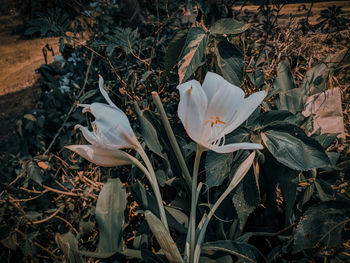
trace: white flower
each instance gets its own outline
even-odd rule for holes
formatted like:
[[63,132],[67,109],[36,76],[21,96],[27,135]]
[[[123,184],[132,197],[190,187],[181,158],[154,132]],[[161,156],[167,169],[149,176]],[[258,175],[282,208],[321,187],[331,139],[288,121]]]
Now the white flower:
[[268,94],[264,91],[257,92],[244,99],[245,94],[241,89],[231,84],[215,73],[208,72],[202,86],[197,80],[192,80],[180,85],[177,87],[180,93],[180,102],[178,108],[178,114],[189,136],[201,146],[219,153],[224,153],[233,152],[242,149],[262,149],[262,144],[244,143],[225,144],[225,135],[230,133],[237,128],[250,116]]
[[92,122],[92,132],[88,128],[78,124],[74,127],[81,130],[85,139],[92,145],[73,145],[66,147],[69,149],[77,153],[88,160],[98,165],[110,167],[130,163],[128,161],[127,154],[120,149],[141,147],[131,127],[128,119],[124,112],[122,111],[111,101],[103,87],[103,78],[100,76],[99,83],[99,87],[102,94],[109,104],[97,103],[78,105],[83,107],[83,112],[90,112],[95,117],[95,121]]

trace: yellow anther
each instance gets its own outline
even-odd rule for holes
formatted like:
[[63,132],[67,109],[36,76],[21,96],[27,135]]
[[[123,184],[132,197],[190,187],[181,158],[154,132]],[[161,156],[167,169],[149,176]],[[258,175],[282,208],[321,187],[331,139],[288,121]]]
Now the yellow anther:
[[95,123],[93,128],[95,133],[96,132],[98,131],[98,128],[96,124]]
[[214,125],[215,124],[226,124],[226,122],[219,119],[221,118],[218,116],[214,117],[212,116],[203,124],[206,125],[207,125],[209,122],[212,128]]

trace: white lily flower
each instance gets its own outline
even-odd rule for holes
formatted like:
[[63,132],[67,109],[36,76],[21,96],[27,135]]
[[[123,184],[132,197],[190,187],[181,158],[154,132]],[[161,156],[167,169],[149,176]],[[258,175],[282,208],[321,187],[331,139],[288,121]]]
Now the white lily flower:
[[86,159],[96,164],[109,167],[127,164],[129,164],[128,157],[129,155],[121,150],[127,148],[136,148],[141,147],[132,129],[129,121],[125,113],[118,108],[111,100],[108,96],[107,92],[103,89],[104,83],[103,78],[100,76],[99,83],[99,87],[100,91],[109,104],[98,103],[86,104],[80,104],[83,108],[83,113],[89,112],[96,118],[92,123],[92,132],[88,128],[78,124],[74,127],[81,130],[85,139],[92,145],[74,145],[65,147],[77,153]]
[[230,133],[241,125],[255,110],[267,95],[266,91],[257,92],[246,98],[242,89],[231,84],[219,75],[208,71],[202,86],[197,80],[192,80],[180,85],[177,87],[180,93],[180,102],[178,108],[178,114],[185,128],[188,135],[201,146],[219,153],[227,153],[236,151],[242,149],[262,149],[262,145],[250,143],[243,143],[225,144],[225,135]]

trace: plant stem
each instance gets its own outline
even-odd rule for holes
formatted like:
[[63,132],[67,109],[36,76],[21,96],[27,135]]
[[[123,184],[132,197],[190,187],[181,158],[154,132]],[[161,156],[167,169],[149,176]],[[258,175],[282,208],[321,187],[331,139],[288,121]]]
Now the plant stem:
[[198,172],[201,156],[204,150],[204,148],[198,144],[197,143],[197,148],[194,165],[193,169],[192,184],[191,205],[190,223],[190,227],[189,228],[191,232],[190,235],[190,262],[193,262],[194,252],[196,240],[195,234],[196,226],[196,208],[197,202],[196,195],[198,176]]
[[167,230],[169,233],[169,229],[167,221],[164,207],[162,202],[162,198],[157,180],[153,167],[147,155],[143,149],[141,145],[139,145],[136,149],[145,163],[146,166],[149,172],[150,178],[150,182],[156,197],[157,202],[159,209],[161,221],[163,222],[164,226]]
[[190,188],[192,184],[192,180],[187,166],[179,146],[177,142],[167,116],[161,101],[157,92],[152,92],[152,97],[155,104],[160,114],[161,119],[168,137],[173,150],[179,163],[180,167],[182,170],[184,178]]

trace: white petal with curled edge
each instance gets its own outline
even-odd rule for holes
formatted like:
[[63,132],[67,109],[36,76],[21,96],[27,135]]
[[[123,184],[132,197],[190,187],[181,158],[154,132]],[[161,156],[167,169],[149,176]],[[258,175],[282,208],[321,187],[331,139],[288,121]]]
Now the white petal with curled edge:
[[95,117],[94,125],[96,123],[97,130],[95,131],[96,135],[100,140],[101,145],[105,145],[109,149],[113,150],[114,149],[127,148],[133,145],[138,145],[137,139],[132,129],[129,121],[126,115],[119,108],[110,106],[106,104],[98,103],[93,103],[90,107],[92,113]]
[[85,139],[91,144],[98,146],[100,143],[98,139],[94,133],[88,130],[88,128],[83,126],[79,124],[75,125],[74,129],[80,129]]
[[231,117],[233,118],[229,121],[229,125],[225,128],[224,133],[225,134],[227,134],[231,132],[240,126],[255,110],[261,103],[264,99],[266,97],[267,93],[266,91],[261,91],[259,92],[253,93],[253,94],[246,98],[242,101],[238,110],[236,114]]
[[234,152],[238,150],[248,150],[263,149],[263,147],[261,144],[247,143],[237,143],[233,144],[229,144],[217,147],[213,147],[209,148],[209,149],[214,151],[218,153],[227,153]]
[[123,165],[131,164],[131,162],[128,157],[128,155],[124,152],[120,150],[109,150],[105,149],[92,145],[69,145],[71,146],[66,146],[66,148],[78,154],[89,161],[98,165],[105,167],[113,167]]
[[206,110],[208,104],[206,95],[198,81],[194,80],[191,80],[177,87],[180,93],[180,100],[178,108],[178,114],[188,134],[194,141],[198,141],[200,136],[201,130],[204,120],[204,114]]
[[100,92],[101,92],[103,96],[109,104],[110,106],[118,108],[112,101],[109,97],[107,92],[104,89],[104,81],[102,77],[103,76],[99,76],[99,86]]
[[208,99],[208,103],[211,103],[211,98],[213,98],[216,93],[220,93],[221,91],[220,90],[225,87],[229,87],[235,91],[237,97],[239,97],[243,98],[244,96],[244,92],[238,87],[234,85],[233,85],[227,81],[221,76],[215,73],[211,72],[207,72],[202,86],[204,91],[206,94]]

